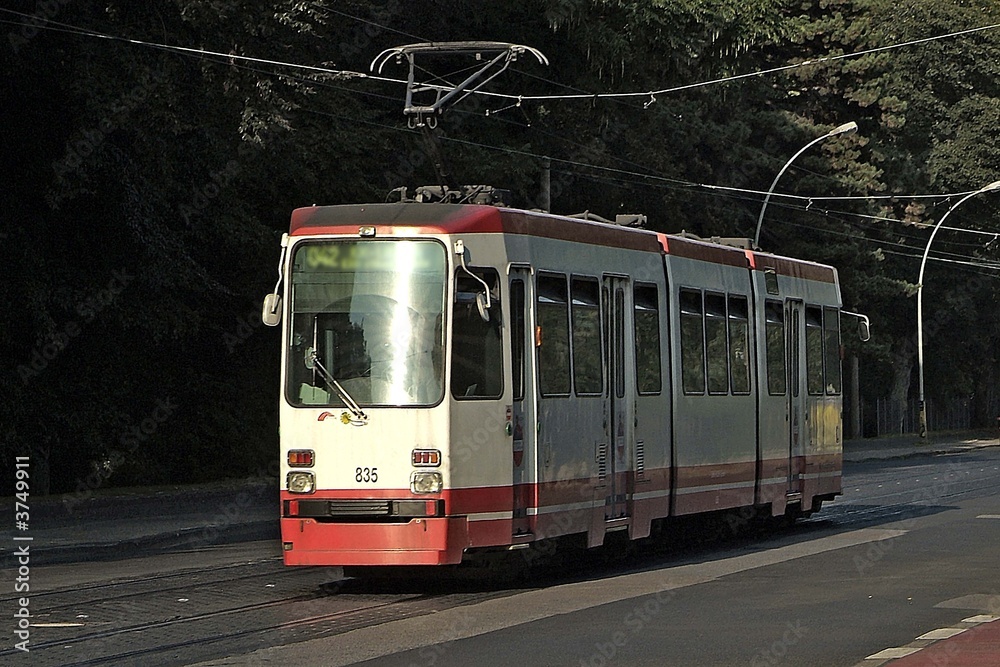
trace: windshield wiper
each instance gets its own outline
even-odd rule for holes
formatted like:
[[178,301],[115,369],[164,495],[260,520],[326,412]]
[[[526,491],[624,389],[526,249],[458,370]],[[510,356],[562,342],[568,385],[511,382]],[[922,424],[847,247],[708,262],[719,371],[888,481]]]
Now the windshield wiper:
[[353,415],[355,419],[350,422],[355,425],[362,425],[368,422],[368,417],[356,401],[352,397],[320,362],[316,353],[315,348],[309,348],[306,353],[306,366],[316,368],[329,387],[335,391],[347,408]]

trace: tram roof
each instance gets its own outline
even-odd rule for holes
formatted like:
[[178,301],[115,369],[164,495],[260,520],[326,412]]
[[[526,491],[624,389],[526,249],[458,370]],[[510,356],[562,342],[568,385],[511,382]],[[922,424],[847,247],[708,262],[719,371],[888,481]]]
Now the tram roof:
[[293,210],[289,232],[294,236],[322,234],[358,235],[360,227],[375,227],[377,236],[424,234],[500,233],[524,235],[657,253],[758,270],[772,269],[778,274],[825,282],[836,282],[836,271],[832,267],[812,262],[743,249],[712,242],[577,218],[572,218],[536,211],[502,208],[486,205],[427,203],[378,203],[304,207]]

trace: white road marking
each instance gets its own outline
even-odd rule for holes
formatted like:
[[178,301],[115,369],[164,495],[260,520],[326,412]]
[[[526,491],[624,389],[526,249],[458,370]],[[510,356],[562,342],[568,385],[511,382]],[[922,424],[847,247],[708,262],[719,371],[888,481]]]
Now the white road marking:
[[1000,620],[1000,616],[989,614],[982,614],[967,618],[962,620],[962,622],[967,623],[981,624],[990,622]]
[[992,514],[983,514],[985,515],[980,515],[975,518],[979,519],[1000,519],[1000,515]]
[[[713,581],[726,576],[831,551],[894,538],[907,534],[905,530],[879,529],[863,529],[804,542],[702,563],[677,566],[555,586],[454,608],[423,616],[393,621],[354,630],[330,637],[263,649],[239,657],[243,663],[342,666],[429,646],[438,652],[445,650],[448,643],[548,618],[634,598],[656,596],[656,605],[667,604],[673,594],[669,591]],[[222,660],[199,663],[199,667],[217,666],[233,663]]]
[[963,632],[968,628],[956,628],[950,627],[948,628],[942,628],[934,630],[917,637],[917,640],[940,640],[949,638],[955,636]]
[[902,658],[920,650],[919,648],[899,647],[895,648],[889,648],[867,657],[866,660],[882,660]]
[[1000,608],[1000,595],[980,594],[971,594],[943,601],[935,605],[936,608],[955,609],[962,609],[982,612],[991,613]]

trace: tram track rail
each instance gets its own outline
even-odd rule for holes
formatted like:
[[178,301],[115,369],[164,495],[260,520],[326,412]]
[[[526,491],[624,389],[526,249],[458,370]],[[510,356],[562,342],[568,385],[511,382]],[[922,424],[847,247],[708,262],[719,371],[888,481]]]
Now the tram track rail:
[[[210,567],[194,568],[43,591],[32,595],[38,606],[31,647],[31,665],[184,665],[231,656],[244,656],[256,650],[346,633],[353,630],[519,593],[519,588],[477,589],[450,586],[374,585],[339,577],[339,571],[320,568],[284,568],[277,556]],[[845,469],[845,495],[796,527],[735,538],[766,549],[771,538],[811,539],[816,532],[851,530],[875,523],[886,523],[918,516],[955,501],[989,494],[1000,482],[998,456],[957,455],[949,461],[939,457],[888,464],[854,464]],[[543,576],[531,584],[545,586],[580,577],[607,576],[635,568],[635,561],[585,558],[578,567]],[[710,558],[734,536],[720,534],[720,540],[687,545],[669,553],[656,549],[639,556],[640,566],[668,567],[680,557]],[[17,651],[0,651],[1,663]],[[89,616],[73,624],[79,613]]]
[[[60,628],[62,636],[31,642],[32,665],[102,665],[189,664],[194,661],[218,657],[219,651],[211,648],[226,645],[245,647],[248,643],[261,647],[339,634],[370,625],[416,616],[509,594],[515,591],[486,591],[467,593],[368,594],[364,592],[342,595],[335,584],[324,584],[308,592],[255,603],[228,606],[224,608],[114,627],[99,628],[103,623],[90,624],[92,628],[80,633],[80,629],[88,626]],[[67,661],[67,651],[77,656],[88,655],[86,659]],[[17,652],[0,650],[0,660]],[[338,601],[342,601],[338,609],[329,608]]]
[[[64,596],[74,594],[89,594],[94,591],[112,591],[119,588],[139,584],[153,584],[170,580],[189,579],[200,576],[212,576],[213,582],[230,583],[261,577],[261,572],[219,579],[219,571],[233,570],[256,566],[267,563],[276,565],[274,572],[283,572],[280,557],[267,557],[247,563],[238,563],[202,568],[193,568],[167,573],[127,577],[111,581],[34,591],[31,596],[33,600],[43,600],[58,596]],[[105,599],[121,599],[120,595],[110,594],[104,597],[81,600],[81,603],[99,602]],[[188,581],[186,583],[169,588],[156,589],[160,591],[180,590],[190,586],[192,582]],[[18,595],[0,595],[0,603],[17,600]],[[131,593],[135,595],[143,593]]]
[[[878,521],[903,519],[910,515],[924,513],[947,502],[987,495],[1000,485],[1000,467],[994,459],[984,458],[974,454],[952,454],[920,460],[906,458],[904,463],[881,469],[860,487],[854,482],[848,483],[855,474],[862,474],[867,465],[859,464],[845,469],[844,494],[807,522],[829,521],[867,524]],[[943,469],[940,464],[947,462]]]

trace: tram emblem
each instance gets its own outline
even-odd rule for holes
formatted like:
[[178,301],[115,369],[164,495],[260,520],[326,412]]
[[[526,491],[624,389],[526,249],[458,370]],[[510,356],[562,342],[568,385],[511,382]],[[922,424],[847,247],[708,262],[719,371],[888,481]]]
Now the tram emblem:
[[339,416],[335,414],[328,411],[325,411],[318,416],[317,421],[324,421],[330,418],[335,418],[345,424],[351,423],[352,420],[350,414],[346,412],[341,413]]

